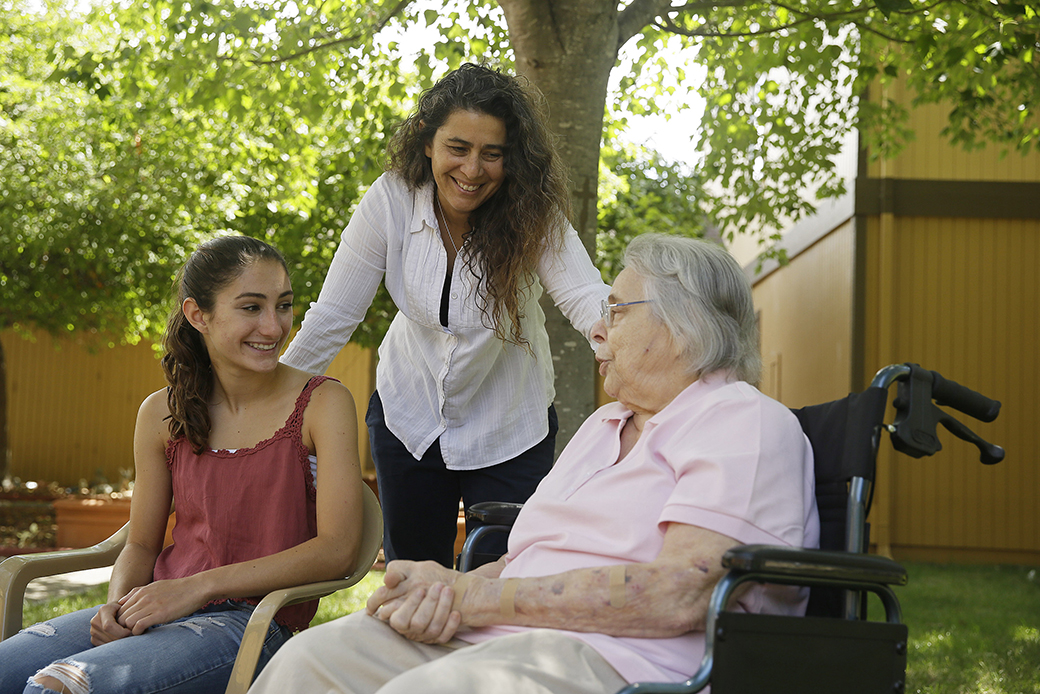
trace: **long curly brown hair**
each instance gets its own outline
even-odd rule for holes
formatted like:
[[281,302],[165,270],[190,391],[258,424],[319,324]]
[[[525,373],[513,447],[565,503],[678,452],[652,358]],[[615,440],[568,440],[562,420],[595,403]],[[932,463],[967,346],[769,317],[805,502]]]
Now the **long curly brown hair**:
[[202,336],[183,314],[182,307],[186,298],[193,298],[203,312],[212,312],[217,294],[242,274],[249,265],[261,261],[278,262],[289,274],[285,261],[278,251],[262,241],[244,236],[224,236],[202,243],[177,274],[173,289],[177,300],[169,315],[162,341],[163,355],[160,363],[168,384],[167,397],[170,414],[169,428],[171,440],[185,435],[196,454],[205,449],[211,427],[209,405],[214,383],[210,357]]
[[480,283],[480,309],[486,322],[500,339],[518,345],[528,345],[521,328],[523,295],[532,288],[539,259],[547,252],[559,252],[570,205],[566,174],[547,124],[544,97],[523,79],[470,62],[449,73],[421,95],[417,108],[399,127],[390,140],[388,169],[402,177],[413,190],[434,181],[431,162],[424,149],[436,132],[455,111],[464,110],[493,116],[504,122],[507,135],[504,156],[505,179],[497,192],[469,216],[471,230],[465,239],[472,250],[465,263]]

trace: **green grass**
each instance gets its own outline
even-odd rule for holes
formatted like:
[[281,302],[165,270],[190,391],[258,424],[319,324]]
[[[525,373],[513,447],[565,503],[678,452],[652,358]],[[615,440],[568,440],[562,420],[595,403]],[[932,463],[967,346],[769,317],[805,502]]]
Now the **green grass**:
[[907,692],[923,694],[1040,694],[1040,569],[1008,566],[966,566],[905,563],[909,577],[908,586],[897,589],[910,637],[908,656]]
[[372,571],[353,587],[332,594],[322,599],[317,612],[311,623],[312,626],[364,609],[367,599],[378,587],[382,585],[384,573],[380,571]]
[[[906,563],[910,584],[897,590],[910,636],[906,692],[920,694],[1040,694],[1040,569],[1008,566],[965,566]],[[319,624],[364,608],[365,600],[382,582],[383,572],[372,572],[356,586],[324,598],[312,623]],[[29,624],[69,611],[93,605],[104,600],[108,586],[100,586],[87,593],[38,604],[27,603],[24,623]]]
[[[332,594],[322,599],[317,613],[312,621],[312,625],[320,624],[350,613],[363,609],[368,596],[382,583],[383,571],[373,571],[353,587]],[[25,601],[23,608],[23,624],[28,625],[43,621],[66,613],[100,604],[106,600],[108,584],[106,583],[83,592],[44,602]]]
[[81,592],[44,602],[24,601],[23,606],[23,625],[29,625],[59,616],[66,613],[95,606],[104,602],[107,598],[108,582]]

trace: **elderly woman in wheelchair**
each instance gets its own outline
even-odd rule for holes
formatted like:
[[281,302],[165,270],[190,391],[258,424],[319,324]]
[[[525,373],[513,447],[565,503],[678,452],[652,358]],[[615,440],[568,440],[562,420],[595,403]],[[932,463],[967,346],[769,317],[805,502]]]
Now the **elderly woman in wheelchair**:
[[[723,572],[720,560],[725,550],[740,544],[763,543],[801,547],[817,547],[819,527],[814,496],[812,450],[792,412],[754,389],[759,373],[757,331],[750,286],[737,262],[717,245],[689,239],[647,234],[633,241],[593,335],[605,390],[619,401],[602,407],[584,423],[520,514],[510,536],[507,556],[463,575],[432,562],[392,562],[366,611],[311,629],[287,643],[258,678],[251,691],[438,692],[605,692],[638,680],[683,681],[695,671],[702,652],[707,599]],[[736,595],[733,609],[795,615],[804,609],[804,593],[796,587],[754,584]]]

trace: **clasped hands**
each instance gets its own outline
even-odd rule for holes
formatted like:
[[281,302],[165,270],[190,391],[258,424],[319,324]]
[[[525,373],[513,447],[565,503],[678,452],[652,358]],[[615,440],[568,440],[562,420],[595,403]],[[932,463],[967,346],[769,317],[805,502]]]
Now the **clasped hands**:
[[149,627],[170,622],[193,613],[204,606],[207,602],[198,589],[193,586],[189,578],[157,581],[133,588],[122,598],[102,605],[90,622],[91,642],[97,646],[130,636],[143,634]]
[[412,640],[425,643],[445,643],[453,637],[461,625],[462,617],[460,611],[452,609],[455,598],[454,584],[462,574],[444,567],[433,561],[417,562],[399,560],[388,563],[383,585],[377,589],[367,601],[367,612],[386,623],[402,635]]
[[[383,584],[367,601],[367,612],[385,622],[407,638],[424,643],[447,643],[461,626],[461,612],[452,609],[455,598],[454,583],[462,574],[448,569],[435,562],[415,562],[398,560],[388,565]],[[91,621],[91,641],[95,646],[142,633],[152,626],[169,622],[197,611],[206,604],[202,592],[192,586],[190,579],[174,579],[154,582],[134,588],[118,600],[102,605]]]

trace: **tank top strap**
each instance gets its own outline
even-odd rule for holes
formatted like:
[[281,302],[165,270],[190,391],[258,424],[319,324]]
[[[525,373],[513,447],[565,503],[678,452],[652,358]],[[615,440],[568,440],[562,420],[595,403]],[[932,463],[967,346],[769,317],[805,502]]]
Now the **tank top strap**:
[[[295,442],[304,452],[302,456],[303,464],[308,465],[306,451],[302,446],[302,426],[304,412],[308,405],[312,394],[315,389],[327,380],[339,381],[333,378],[325,376],[314,376],[307,382],[295,401],[294,409],[285,422],[271,437],[260,442],[253,447],[234,453],[230,453],[226,451],[206,451],[206,455],[213,455],[218,457],[236,455],[245,452],[261,450],[279,440],[289,439]],[[172,470],[179,445],[182,439],[187,439],[182,435],[176,438],[167,440],[165,451],[167,468]]]
[[294,409],[287,420],[282,430],[285,435],[289,435],[298,440],[301,435],[304,413],[309,403],[312,394],[315,389],[327,380],[337,380],[327,376],[319,375],[311,378],[305,385],[303,389],[297,398]]

